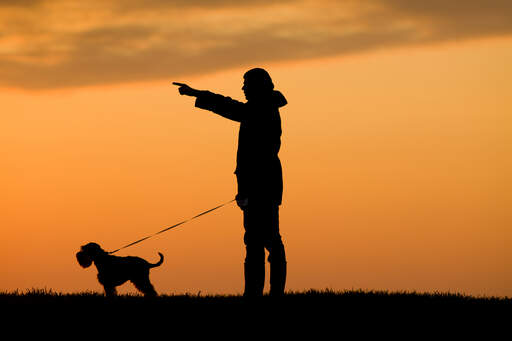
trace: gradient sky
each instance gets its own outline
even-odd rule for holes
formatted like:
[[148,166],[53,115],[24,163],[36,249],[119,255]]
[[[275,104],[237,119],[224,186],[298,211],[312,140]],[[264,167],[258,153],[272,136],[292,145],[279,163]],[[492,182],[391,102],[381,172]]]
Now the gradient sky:
[[[329,1],[157,1],[25,1],[0,1],[0,152],[3,160],[0,169],[0,223],[3,227],[0,249],[0,290],[47,288],[62,292],[101,291],[93,269],[81,269],[73,256],[82,244],[94,240],[109,251],[231,199],[236,192],[234,170],[238,125],[193,107],[193,99],[179,96],[170,81],[179,81],[241,99],[242,73],[253,66],[265,67],[290,103],[281,110],[283,122],[283,146],[280,154],[284,168],[285,191],[280,225],[289,261],[289,291],[313,288],[445,291],[482,295],[512,296],[511,208],[512,98],[512,1],[407,1],[403,0]],[[164,264],[150,275],[160,293],[238,293],[242,292],[243,232],[240,209],[233,205],[122,251],[118,255],[137,255],[155,262],[158,250],[166,256]],[[134,292],[128,284],[120,292]]]

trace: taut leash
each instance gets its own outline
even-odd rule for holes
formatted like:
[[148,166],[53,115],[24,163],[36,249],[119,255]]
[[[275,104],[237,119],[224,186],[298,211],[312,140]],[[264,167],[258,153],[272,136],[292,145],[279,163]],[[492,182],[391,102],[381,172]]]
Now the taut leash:
[[176,224],[166,228],[151,235],[147,236],[129,244],[108,253],[112,254],[119,251],[119,250],[124,249],[136,244],[160,234],[176,227],[199,217],[206,214],[211,212],[235,201],[235,199],[234,199],[208,210],[190,218]]

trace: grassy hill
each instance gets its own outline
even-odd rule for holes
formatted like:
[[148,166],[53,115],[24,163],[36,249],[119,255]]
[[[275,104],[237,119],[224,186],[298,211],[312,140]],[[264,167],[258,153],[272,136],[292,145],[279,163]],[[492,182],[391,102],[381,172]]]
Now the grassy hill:
[[273,326],[282,332],[314,333],[318,340],[320,333],[368,333],[377,332],[389,335],[409,328],[429,333],[449,329],[452,333],[469,332],[474,328],[488,328],[489,324],[498,325],[501,319],[510,319],[512,312],[512,299],[504,297],[476,297],[460,294],[370,291],[354,290],[349,291],[315,290],[300,292],[290,292],[280,299],[265,296],[257,300],[247,300],[240,296],[162,295],[156,298],[149,299],[136,295],[121,295],[115,298],[107,298],[97,293],[62,294],[46,290],[31,290],[26,292],[0,293],[0,307],[10,313],[8,318],[32,321],[36,320],[65,321],[73,325],[87,326],[87,331],[102,325],[116,326],[116,330],[125,331],[127,327],[148,326],[159,328],[170,328],[169,333],[182,329],[199,333],[228,330],[233,331],[233,326],[248,328],[254,333],[266,333],[270,336],[269,326]]

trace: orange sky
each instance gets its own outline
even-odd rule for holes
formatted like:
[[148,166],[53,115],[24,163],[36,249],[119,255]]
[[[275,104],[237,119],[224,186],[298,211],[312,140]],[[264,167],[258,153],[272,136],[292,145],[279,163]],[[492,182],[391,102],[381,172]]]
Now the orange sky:
[[[185,81],[196,88],[213,90],[242,100],[242,75],[250,66],[265,66],[290,103],[282,109],[283,131],[284,202],[281,211],[281,226],[289,264],[288,290],[315,288],[449,291],[480,295],[512,295],[511,213],[511,121],[512,37],[505,35],[501,37],[482,37],[367,48],[346,53],[335,51],[303,58],[298,46],[296,59],[244,60],[237,65],[220,59],[219,68],[202,66],[200,72],[168,70],[166,77],[132,75],[130,79],[118,78],[87,65],[84,70],[98,76],[98,84],[69,82],[72,77],[63,73],[59,82],[45,81],[45,71],[36,70],[38,81],[25,81],[31,74],[16,75],[3,67],[22,55],[19,49],[0,53],[0,75],[12,74],[16,82],[5,76],[1,93],[0,140],[3,163],[0,169],[0,224],[4,227],[0,250],[0,290],[47,288],[67,292],[101,290],[93,269],[81,269],[73,256],[82,244],[94,240],[109,251],[233,198],[236,189],[233,175],[238,125],[193,107],[193,99],[179,96],[170,81]],[[163,265],[151,274],[156,290],[162,293],[240,293],[243,289],[242,264],[244,256],[240,210],[232,205],[123,251],[118,255],[137,255],[155,262],[158,250],[167,257]],[[301,18],[307,15],[289,6],[289,18]],[[42,60],[23,63],[30,70]],[[234,9],[230,21],[243,16]],[[120,292],[133,292],[131,285],[125,285]]]

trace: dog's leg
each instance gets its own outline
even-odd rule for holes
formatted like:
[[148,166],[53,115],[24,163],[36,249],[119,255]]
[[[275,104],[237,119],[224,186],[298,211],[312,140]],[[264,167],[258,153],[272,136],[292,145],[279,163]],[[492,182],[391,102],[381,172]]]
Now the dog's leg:
[[103,285],[104,287],[105,295],[108,297],[115,297],[117,294],[116,287],[114,286]]
[[145,276],[137,279],[132,280],[132,282],[137,289],[147,297],[153,297],[157,296],[157,293],[154,288],[149,279],[149,276]]

